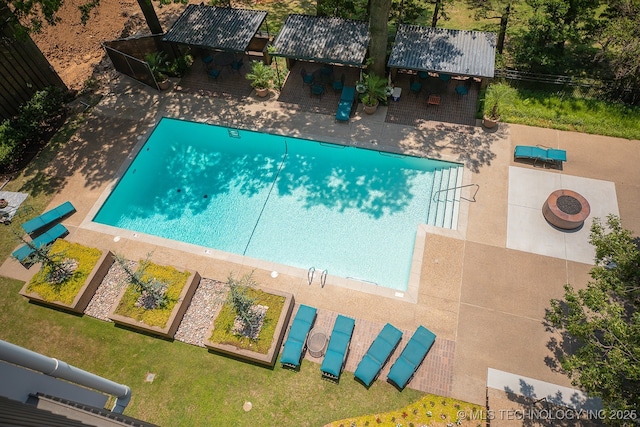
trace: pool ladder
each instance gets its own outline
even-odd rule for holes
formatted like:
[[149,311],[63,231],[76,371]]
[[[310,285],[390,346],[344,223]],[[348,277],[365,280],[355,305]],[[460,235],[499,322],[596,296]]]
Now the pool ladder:
[[[313,281],[316,269],[314,268],[316,267],[310,267],[308,271],[308,285],[311,285]],[[320,281],[322,289],[325,286],[328,273],[328,270],[324,269],[321,273]]]

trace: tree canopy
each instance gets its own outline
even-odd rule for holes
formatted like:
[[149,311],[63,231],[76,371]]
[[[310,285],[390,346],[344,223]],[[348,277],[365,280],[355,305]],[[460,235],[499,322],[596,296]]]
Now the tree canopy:
[[[630,231],[623,229],[619,218],[612,215],[607,218],[606,226],[596,218],[591,229],[590,241],[596,248],[596,266],[590,271],[591,279],[585,289],[576,290],[570,285],[565,285],[564,299],[553,299],[546,316],[550,329],[562,333],[563,342],[552,342],[562,368],[572,380],[574,385],[579,386],[592,395],[601,397],[606,410],[634,410],[640,407],[640,260],[639,239],[633,237]],[[623,420],[610,420],[612,424],[622,424]]]

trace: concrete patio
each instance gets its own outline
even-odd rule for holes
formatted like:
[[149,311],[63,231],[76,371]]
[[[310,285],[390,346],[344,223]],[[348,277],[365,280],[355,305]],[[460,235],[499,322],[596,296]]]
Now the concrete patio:
[[[348,124],[335,122],[333,115],[303,111],[277,101],[275,94],[265,100],[256,98],[253,93],[245,97],[200,95],[183,91],[155,92],[125,77],[120,77],[54,162],[44,172],[61,183],[59,193],[54,196],[51,207],[70,199],[78,212],[64,221],[71,234],[66,239],[124,254],[129,259],[140,259],[153,250],[153,260],[199,271],[202,276],[224,281],[230,272],[244,273],[255,269],[254,278],[263,285],[293,293],[297,302],[312,305],[320,309],[318,324],[329,329],[337,313],[357,318],[356,331],[346,369],[352,372],[375,335],[387,321],[406,331],[396,356],[420,323],[438,335],[435,345],[409,387],[485,405],[487,396],[487,373],[490,368],[568,387],[571,383],[557,368],[552,350],[546,347],[552,337],[541,322],[550,299],[562,297],[565,282],[581,289],[589,281],[588,226],[570,236],[548,226],[534,208],[548,189],[557,185],[581,185],[596,216],[619,212],[624,226],[640,235],[640,177],[636,170],[640,159],[640,145],[635,141],[515,125],[503,125],[495,132],[484,131],[480,126],[460,125],[420,119],[413,126],[386,122],[387,107],[381,107],[373,116],[363,115],[359,109]],[[122,230],[119,241],[89,224],[101,200],[159,120],[164,116],[399,152],[464,163],[465,183],[479,185],[476,202],[462,202],[459,230],[448,231],[425,227],[424,247],[416,253],[419,270],[416,302],[342,286],[338,279],[329,278],[324,289],[316,282],[308,286],[305,273],[229,254],[224,257],[209,255],[199,248],[148,238]],[[551,170],[513,161],[513,146],[539,144],[567,150],[569,158],[562,170]],[[0,275],[27,281],[35,269],[27,270],[10,258],[0,266]],[[590,180],[597,180],[603,191],[589,191]],[[569,256],[570,250],[580,246],[580,256]],[[563,245],[564,253],[553,252],[558,243]],[[539,244],[542,239],[558,242],[553,245]],[[275,279],[269,274],[277,267],[280,274]],[[352,380],[349,372],[344,373],[342,381]],[[382,379],[393,362],[393,357],[383,372]],[[318,364],[321,360],[306,356]]]

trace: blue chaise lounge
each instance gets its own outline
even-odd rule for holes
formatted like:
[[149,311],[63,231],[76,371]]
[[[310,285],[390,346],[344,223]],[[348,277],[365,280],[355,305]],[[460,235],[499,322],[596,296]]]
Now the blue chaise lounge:
[[436,335],[423,326],[419,326],[403,350],[399,357],[392,366],[387,377],[388,380],[396,385],[401,389],[403,389],[415,373],[435,341]]
[[339,378],[345,362],[347,355],[355,324],[355,320],[351,318],[342,315],[338,315],[333,328],[326,352],[321,368],[322,377],[337,381]]
[[[50,229],[32,240],[32,245],[36,248],[40,248],[48,245],[54,242],[58,238],[62,237],[68,233],[68,230],[61,224],[56,224]],[[31,255],[36,251],[29,245],[25,244],[11,254],[12,256],[22,263]]]
[[547,148],[536,146],[516,146],[514,152],[514,159],[529,159],[534,161],[534,165],[539,161],[546,163],[551,163],[555,165],[559,168],[562,164],[562,162],[567,161],[566,150]]
[[300,365],[308,334],[315,320],[317,309],[306,305],[300,305],[290,328],[288,336],[284,346],[281,358],[281,363],[283,367],[288,367],[296,370]]
[[75,207],[68,201],[22,224],[22,227],[27,234],[34,234],[47,227],[51,224],[76,211]]
[[350,116],[353,104],[355,100],[355,87],[351,86],[344,86],[342,90],[341,96],[335,118],[338,121],[349,121]]
[[362,382],[368,388],[380,372],[382,368],[389,358],[401,340],[403,333],[391,324],[387,323],[373,342],[364,356],[358,365],[354,374],[356,378]]

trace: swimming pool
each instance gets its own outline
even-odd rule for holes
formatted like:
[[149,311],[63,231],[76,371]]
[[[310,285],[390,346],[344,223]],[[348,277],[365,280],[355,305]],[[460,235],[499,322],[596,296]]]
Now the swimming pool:
[[327,270],[330,275],[356,279],[404,291],[407,287],[417,227],[427,221],[435,170],[442,167],[445,162],[256,132],[163,118],[93,219],[94,222],[305,269]]

